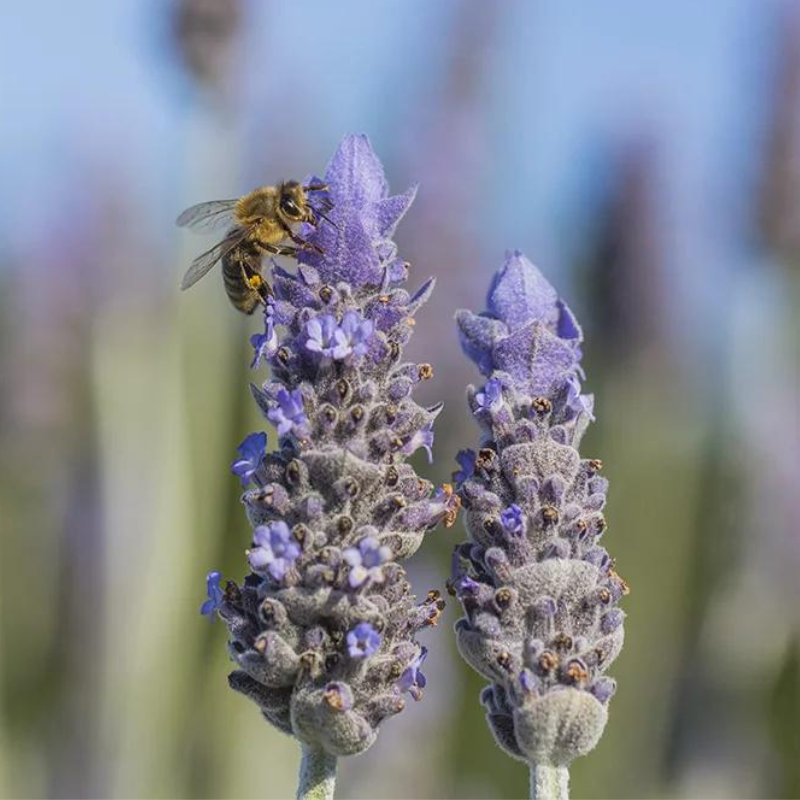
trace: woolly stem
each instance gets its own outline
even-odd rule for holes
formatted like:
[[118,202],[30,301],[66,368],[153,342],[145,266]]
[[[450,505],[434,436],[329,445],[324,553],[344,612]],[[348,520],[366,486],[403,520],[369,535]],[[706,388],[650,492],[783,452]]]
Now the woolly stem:
[[569,800],[569,773],[567,767],[562,767],[547,765],[532,765],[530,767],[530,800]]
[[320,749],[313,749],[303,746],[298,781],[297,800],[333,800],[334,794],[336,774],[336,757],[331,755]]

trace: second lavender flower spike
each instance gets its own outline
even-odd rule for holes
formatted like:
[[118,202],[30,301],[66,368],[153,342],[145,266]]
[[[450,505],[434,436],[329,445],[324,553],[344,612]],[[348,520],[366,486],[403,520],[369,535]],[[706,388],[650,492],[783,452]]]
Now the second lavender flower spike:
[[463,501],[469,540],[455,549],[450,587],[461,601],[466,615],[456,625],[458,647],[465,660],[490,682],[481,696],[496,743],[507,753],[530,764],[532,797],[567,797],[568,763],[595,747],[607,722],[607,707],[616,683],[604,674],[622,648],[624,614],[616,605],[627,589],[600,540],[605,531],[606,480],[600,476],[600,460],[581,458],[577,448],[594,409],[592,397],[581,393],[581,331],[574,316],[542,274],[522,254],[514,252],[492,281],[484,313],[459,312],[456,319],[463,348],[487,379],[482,388],[469,387],[468,399],[482,433],[479,449],[459,452],[458,492]]

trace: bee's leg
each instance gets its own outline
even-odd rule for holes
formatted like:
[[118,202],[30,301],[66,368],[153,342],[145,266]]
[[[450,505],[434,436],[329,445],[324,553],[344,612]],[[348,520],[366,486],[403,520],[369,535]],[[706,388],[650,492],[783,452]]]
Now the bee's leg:
[[274,255],[280,255],[296,257],[298,252],[298,248],[290,246],[267,244],[260,243],[259,246],[265,251]]
[[291,239],[301,249],[310,250],[320,255],[324,255],[324,251],[320,247],[305,240],[298,236],[293,232],[287,228],[286,233],[287,237]]

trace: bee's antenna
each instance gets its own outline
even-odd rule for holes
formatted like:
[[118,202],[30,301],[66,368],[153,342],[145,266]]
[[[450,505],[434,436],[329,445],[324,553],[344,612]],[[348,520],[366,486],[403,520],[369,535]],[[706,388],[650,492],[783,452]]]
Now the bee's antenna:
[[318,211],[319,216],[330,225],[335,229],[338,231],[338,226],[328,217],[323,213]]
[[311,192],[328,191],[330,187],[325,184],[310,184],[302,187],[305,192]]

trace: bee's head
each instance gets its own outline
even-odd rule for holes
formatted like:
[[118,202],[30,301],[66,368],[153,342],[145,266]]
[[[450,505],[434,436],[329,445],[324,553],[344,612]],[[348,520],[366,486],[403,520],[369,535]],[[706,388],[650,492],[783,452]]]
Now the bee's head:
[[308,215],[306,194],[302,186],[298,183],[294,181],[284,183],[281,187],[279,201],[279,209],[281,214],[290,222],[298,222],[306,220]]

